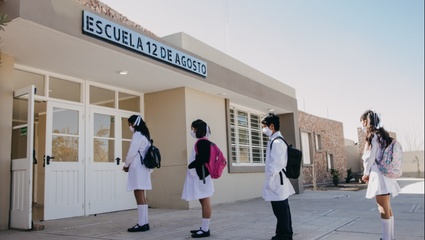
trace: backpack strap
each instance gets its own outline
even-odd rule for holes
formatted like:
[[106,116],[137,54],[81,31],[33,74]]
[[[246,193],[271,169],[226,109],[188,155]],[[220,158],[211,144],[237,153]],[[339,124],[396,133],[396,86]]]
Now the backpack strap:
[[[273,142],[277,139],[282,139],[289,148],[288,142],[287,144],[286,140],[283,137],[279,136],[275,138],[271,141],[270,146],[270,151],[272,150],[272,146]],[[281,169],[283,170],[279,172],[280,180],[281,185],[285,185],[283,183],[283,178],[282,171],[284,172],[286,176],[286,172],[285,168],[283,168]]]
[[205,171],[205,164],[203,164],[202,167],[203,183],[206,184],[206,180],[204,179],[206,178],[205,174],[206,176]]
[[144,166],[144,160],[143,162],[144,159],[141,154],[139,150],[138,149],[138,153],[141,159],[142,166],[143,164]]

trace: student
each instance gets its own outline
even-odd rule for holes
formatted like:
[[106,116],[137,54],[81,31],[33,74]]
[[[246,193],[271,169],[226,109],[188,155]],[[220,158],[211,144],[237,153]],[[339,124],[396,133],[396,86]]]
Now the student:
[[148,205],[145,195],[145,190],[151,190],[152,188],[150,175],[153,170],[146,168],[143,164],[142,166],[140,155],[144,157],[150,145],[150,133],[145,123],[140,115],[132,115],[128,120],[128,124],[131,132],[133,132],[132,138],[123,169],[123,171],[128,172],[127,191],[134,191],[134,195],[136,200],[138,212],[138,221],[136,225],[128,229],[128,232],[140,232],[147,231],[150,229],[148,221]]
[[[189,163],[186,177],[182,195],[182,199],[187,200],[185,201],[199,200],[202,207],[202,220],[201,227],[196,230],[191,230],[192,238],[201,238],[210,236],[210,231],[209,227],[212,209],[211,206],[210,198],[213,194],[214,190],[213,182],[209,172],[205,165],[209,161],[210,151],[210,142],[206,139],[210,134],[210,130],[206,123],[202,120],[199,119],[192,122],[190,135],[199,140],[197,140],[189,158]],[[197,153],[195,147],[196,145]]]
[[381,240],[394,240],[394,219],[390,201],[390,194],[394,197],[397,196],[400,189],[398,184],[395,179],[388,178],[382,174],[376,164],[375,159],[381,159],[383,151],[393,140],[389,135],[389,134],[383,127],[381,117],[373,111],[367,110],[361,115],[360,119],[363,131],[366,132],[364,153],[362,157],[364,169],[362,180],[368,183],[366,194],[366,198],[372,199],[375,196],[381,218],[382,230],[382,236]]
[[282,169],[286,168],[287,162],[287,146],[283,140],[277,137],[283,137],[279,130],[280,128],[280,124],[279,117],[272,113],[270,113],[261,120],[263,133],[269,137],[269,140],[267,145],[265,167],[265,174],[266,180],[263,189],[263,197],[265,201],[270,201],[272,206],[273,212],[277,219],[277,223],[275,232],[275,236],[270,239],[275,240],[292,240],[293,235],[291,214],[288,200],[289,196],[294,194],[295,190],[289,180],[284,173]]

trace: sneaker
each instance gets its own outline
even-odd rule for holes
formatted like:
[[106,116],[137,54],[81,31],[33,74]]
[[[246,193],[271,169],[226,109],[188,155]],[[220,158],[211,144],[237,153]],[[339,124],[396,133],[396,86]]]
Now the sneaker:
[[201,228],[200,228],[196,230],[190,230],[190,233],[194,234],[201,230]]
[[204,231],[201,229],[199,230],[190,237],[194,238],[198,238],[209,237],[210,235],[210,231],[208,230],[209,231]]
[[138,224],[137,224],[131,228],[127,229],[128,232],[142,232],[150,230],[149,224],[144,224],[146,225],[141,226]]

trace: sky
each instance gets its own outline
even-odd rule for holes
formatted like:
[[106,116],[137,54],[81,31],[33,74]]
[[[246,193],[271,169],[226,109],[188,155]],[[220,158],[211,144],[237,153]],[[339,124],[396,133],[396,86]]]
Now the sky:
[[181,0],[177,1],[163,0],[100,0],[104,3],[158,36],[162,37],[179,32],[183,32],[272,77],[287,84],[295,89],[299,109],[309,114],[342,122],[344,129],[344,137],[357,142],[357,129],[360,125],[360,116],[366,109],[372,109],[381,114],[385,129],[396,133],[405,150],[424,150],[424,0],[359,0],[355,1],[327,0],[201,0]]

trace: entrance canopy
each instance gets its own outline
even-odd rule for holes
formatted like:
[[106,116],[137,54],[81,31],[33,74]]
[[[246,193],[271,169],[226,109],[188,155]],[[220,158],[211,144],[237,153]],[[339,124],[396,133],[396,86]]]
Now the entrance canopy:
[[[294,89],[280,82],[247,67],[256,73],[252,79],[230,69],[233,66],[220,66],[206,56],[200,56],[180,48],[162,39],[143,31],[116,21],[107,16],[87,8],[76,1],[17,0],[0,3],[1,13],[6,14],[11,21],[7,25],[4,32],[0,32],[2,53],[13,57],[16,65],[23,66],[64,75],[78,79],[91,81],[145,93],[153,92],[182,87],[189,87],[213,95],[229,99],[233,103],[245,105],[265,112],[273,108],[276,113],[286,113],[296,111],[297,107]],[[170,46],[204,61],[208,64],[208,76],[204,77],[153,58],[124,48],[91,36],[84,35],[82,31],[82,19],[83,11],[89,11],[107,19],[162,43]],[[127,75],[120,75],[120,71],[126,71]],[[243,64],[233,59],[239,66]]]

